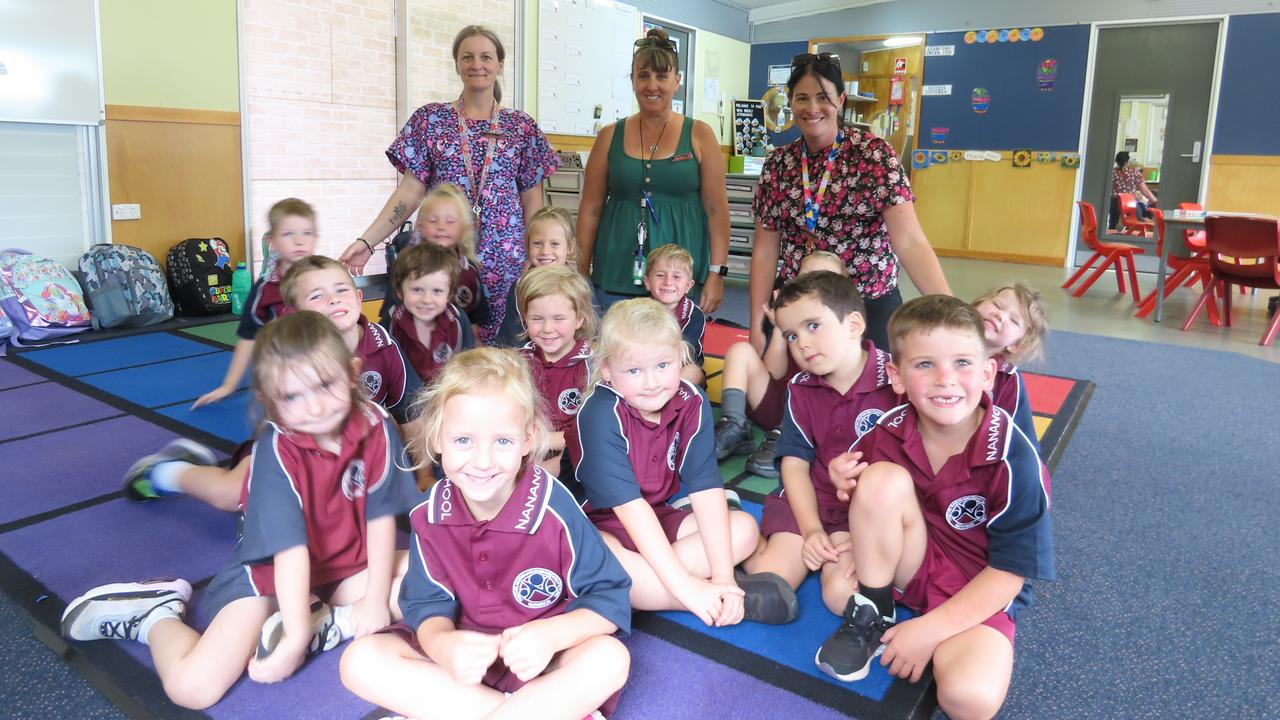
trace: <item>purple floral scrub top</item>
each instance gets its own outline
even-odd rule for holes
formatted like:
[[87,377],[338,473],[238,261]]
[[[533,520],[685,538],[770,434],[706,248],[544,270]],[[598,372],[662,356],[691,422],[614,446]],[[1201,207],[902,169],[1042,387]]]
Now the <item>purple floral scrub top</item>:
[[809,153],[803,137],[770,153],[764,164],[753,205],[754,214],[765,229],[780,232],[781,278],[785,281],[796,277],[802,257],[814,250],[827,250],[841,257],[864,299],[876,299],[897,288],[898,260],[890,244],[888,232],[881,213],[889,207],[914,200],[910,184],[892,147],[881,139],[853,128],[845,128],[834,162],[830,182],[822,198],[815,233],[811,235],[805,229],[801,153],[807,153],[811,191],[815,196],[826,164],[829,148]]
[[[520,201],[520,193],[539,184],[558,167],[558,158],[533,119],[524,112],[504,107],[499,112],[500,135],[496,144],[496,153],[483,187],[477,251],[482,267],[482,281],[490,297],[492,322],[476,329],[481,342],[490,342],[503,317],[509,289],[519,277],[525,261],[523,210]],[[464,188],[471,198],[468,175],[463,166],[457,113],[453,103],[430,103],[419,108],[410,118],[385,154],[399,172],[411,172],[428,188],[442,182],[451,182]],[[466,121],[471,152],[472,175],[479,179],[488,142],[486,134],[490,126],[490,119]]]

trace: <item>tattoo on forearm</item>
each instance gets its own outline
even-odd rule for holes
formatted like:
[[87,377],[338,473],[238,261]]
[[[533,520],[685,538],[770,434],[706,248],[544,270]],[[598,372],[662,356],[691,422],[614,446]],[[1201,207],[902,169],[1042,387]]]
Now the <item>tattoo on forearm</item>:
[[397,203],[393,209],[392,209],[390,221],[393,225],[399,225],[408,215],[408,206],[402,201]]

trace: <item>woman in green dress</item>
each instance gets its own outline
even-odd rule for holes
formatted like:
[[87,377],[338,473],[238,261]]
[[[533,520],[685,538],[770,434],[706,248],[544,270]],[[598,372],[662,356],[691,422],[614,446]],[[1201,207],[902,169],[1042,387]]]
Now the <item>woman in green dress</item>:
[[603,129],[595,140],[586,170],[577,225],[580,270],[591,277],[603,310],[618,300],[647,294],[642,281],[644,270],[642,259],[652,249],[672,242],[688,249],[694,260],[695,296],[704,312],[711,313],[720,306],[728,256],[729,225],[724,163],[718,139],[708,124],[672,112],[672,98],[680,82],[676,49],[664,30],[654,29],[636,43],[631,77],[640,112]]

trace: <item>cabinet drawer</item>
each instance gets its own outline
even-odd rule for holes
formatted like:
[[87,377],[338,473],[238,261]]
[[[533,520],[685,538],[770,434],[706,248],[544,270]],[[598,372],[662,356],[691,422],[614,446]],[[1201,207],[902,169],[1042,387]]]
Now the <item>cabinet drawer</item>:
[[749,255],[741,255],[730,253],[727,264],[729,273],[729,277],[745,280],[749,278],[751,258]]
[[547,194],[549,204],[554,206],[563,208],[572,214],[576,215],[578,211],[580,202],[580,195],[576,193],[549,191]]
[[575,192],[580,192],[582,188],[583,172],[579,171],[561,169],[547,178],[547,183],[549,190],[554,191],[559,190]]
[[748,253],[752,252],[754,236],[754,229],[749,229],[731,228],[729,238],[729,245],[730,251],[738,251]]

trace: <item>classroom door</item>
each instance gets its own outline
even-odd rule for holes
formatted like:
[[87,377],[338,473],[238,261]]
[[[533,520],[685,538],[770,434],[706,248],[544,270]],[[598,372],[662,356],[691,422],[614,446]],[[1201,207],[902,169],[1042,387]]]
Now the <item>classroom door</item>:
[[[1149,168],[1148,176],[1159,178],[1155,183],[1148,182],[1163,209],[1176,208],[1178,203],[1198,201],[1202,167],[1208,162],[1206,142],[1220,21],[1099,29],[1096,49],[1094,79],[1083,168],[1084,176],[1083,199],[1096,207],[1100,225],[1107,225],[1115,154],[1127,142],[1138,149],[1131,154]],[[1122,121],[1122,107],[1127,113],[1135,98],[1154,99],[1164,120],[1163,138],[1127,114]]]

